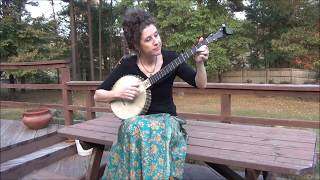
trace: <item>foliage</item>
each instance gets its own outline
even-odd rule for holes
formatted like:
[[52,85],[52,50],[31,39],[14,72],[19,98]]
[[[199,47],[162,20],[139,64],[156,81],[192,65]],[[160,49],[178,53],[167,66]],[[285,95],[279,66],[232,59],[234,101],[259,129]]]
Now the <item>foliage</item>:
[[1,76],[4,79],[9,79],[9,75],[13,75],[15,82],[24,83],[30,83],[43,84],[58,83],[58,76],[56,72],[49,70],[5,70],[7,71],[2,71]]
[[43,17],[35,18],[31,18],[30,13],[25,10],[25,5],[31,3],[26,0],[22,1],[12,0],[5,4],[2,13],[3,17],[0,23],[1,41],[0,46],[0,50],[1,54],[0,57],[2,61],[17,62],[34,61],[45,60],[58,59],[65,58],[69,52],[69,49],[67,45],[68,41],[57,34],[54,27],[54,20],[49,21]]
[[251,51],[249,61],[253,68],[259,68],[263,67],[267,68],[272,67],[295,67],[309,69],[313,69],[317,60],[319,59],[319,30],[319,1],[306,0],[292,1],[287,1],[283,0],[279,1],[271,1],[251,0],[249,4],[246,8],[247,18],[250,23],[246,25],[248,30],[246,36],[254,40],[250,44]]
[[[232,17],[232,13],[228,12],[226,6],[217,2],[212,5],[213,1],[190,1],[166,1],[166,4],[161,1],[156,1],[158,8],[158,14],[157,18],[159,21],[161,33],[167,35],[163,38],[164,44],[167,48],[171,48],[181,52],[182,51],[190,48],[192,44],[196,43],[198,38],[202,36],[204,38],[211,33],[218,31],[222,24],[227,24],[227,26],[236,30],[235,35],[241,26],[242,22],[234,20]],[[217,72],[219,74],[231,68],[232,66],[232,61],[238,61],[247,49],[245,43],[249,40],[246,38],[242,38],[238,35],[223,40],[209,45],[210,49],[210,58],[207,64],[209,71]]]
[[[311,0],[288,1],[284,0],[277,1],[249,0],[245,6],[241,0],[155,0],[101,0],[102,26],[102,48],[103,70],[105,75],[109,73],[113,66],[127,51],[122,34],[121,24],[123,15],[127,8],[138,6],[148,10],[157,20],[164,48],[175,50],[181,52],[191,47],[201,36],[206,37],[209,33],[216,32],[223,23],[234,30],[234,36],[209,44],[210,54],[207,64],[208,74],[219,74],[230,69],[251,68],[293,67],[316,70],[320,73],[319,50],[319,1]],[[71,56],[70,47],[69,6],[64,6],[57,19],[47,19],[43,17],[32,18],[25,8],[26,4],[37,6],[37,1],[29,0],[7,0],[1,1],[0,40],[0,57],[2,62],[38,61],[56,59],[63,59]],[[87,3],[82,0],[74,0],[74,5],[77,36],[77,62],[79,66],[77,72],[82,74],[82,79],[86,79],[90,73]],[[92,19],[92,30],[94,69],[99,68],[98,60],[99,56],[99,20],[98,16],[99,6],[91,5]],[[234,19],[234,12],[245,10],[247,20],[240,20]],[[62,28],[63,24],[68,24]],[[191,65],[194,61],[189,61]]]

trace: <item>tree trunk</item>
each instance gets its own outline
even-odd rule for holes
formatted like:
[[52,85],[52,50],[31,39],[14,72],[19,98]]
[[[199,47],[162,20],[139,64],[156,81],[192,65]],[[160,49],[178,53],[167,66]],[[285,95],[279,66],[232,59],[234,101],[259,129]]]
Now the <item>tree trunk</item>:
[[76,38],[77,40],[76,33],[75,19],[74,8],[74,0],[70,0],[70,17],[71,35],[71,40],[72,58],[72,80],[80,80],[78,79],[77,66],[76,60],[77,58],[77,43]]
[[52,11],[54,22],[54,26],[56,35],[58,35],[58,29],[56,17],[54,8],[54,4],[53,0],[51,0]]
[[92,23],[91,21],[92,17],[91,12],[91,8],[90,3],[91,5],[91,0],[87,0],[87,4],[88,18],[88,27],[89,33],[88,31],[89,41],[89,47],[90,63],[90,80],[94,80],[94,69],[93,54],[93,50],[92,33]]
[[99,0],[99,80],[102,80],[102,29],[101,16],[102,0]]
[[222,73],[224,72],[218,71],[218,82],[221,83],[222,83]]
[[113,56],[112,52],[113,38],[112,40],[113,28],[112,30],[113,24],[113,17],[112,12],[113,0],[111,0],[110,5],[111,8],[110,13],[110,24],[111,22],[110,26],[109,39],[110,37],[109,42],[110,42],[109,49],[109,68],[108,66],[109,72],[111,72],[113,65],[113,59],[112,55]]

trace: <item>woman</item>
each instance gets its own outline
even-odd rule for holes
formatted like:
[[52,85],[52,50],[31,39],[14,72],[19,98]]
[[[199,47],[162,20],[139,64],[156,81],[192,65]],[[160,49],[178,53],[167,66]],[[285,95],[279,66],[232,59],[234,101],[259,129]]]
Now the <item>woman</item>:
[[[183,63],[171,73],[151,87],[152,102],[146,114],[123,120],[119,130],[117,143],[112,146],[107,162],[108,166],[106,169],[108,179],[163,179],[182,178],[187,145],[186,140],[186,134],[182,126],[186,122],[176,117],[176,108],[173,101],[172,92],[172,88],[175,77],[178,76],[192,86],[205,89],[207,81],[206,72],[204,63],[208,58],[209,51],[207,46],[202,46],[195,57],[196,65],[196,72],[187,64]],[[109,102],[116,99],[133,100],[140,93],[137,86],[130,86],[116,91],[111,88],[117,80],[123,76],[128,74],[141,76],[145,79],[156,73],[162,68],[179,56],[174,51],[162,50],[162,46],[161,39],[153,18],[146,11],[139,9],[129,9],[124,16],[123,25],[124,34],[129,48],[137,53],[136,54],[122,60],[104,82],[97,89],[94,97],[96,101]]]

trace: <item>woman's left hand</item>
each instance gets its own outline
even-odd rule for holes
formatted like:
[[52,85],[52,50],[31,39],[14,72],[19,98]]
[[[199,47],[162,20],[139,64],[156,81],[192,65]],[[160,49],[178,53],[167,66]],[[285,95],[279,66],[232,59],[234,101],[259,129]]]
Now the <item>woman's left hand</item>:
[[[209,51],[208,46],[204,45],[201,46],[201,47],[197,49],[197,54],[196,52],[195,59],[196,63],[202,63],[206,61],[208,59],[209,55]],[[199,44],[202,40],[203,42],[203,37],[202,37],[198,40]]]

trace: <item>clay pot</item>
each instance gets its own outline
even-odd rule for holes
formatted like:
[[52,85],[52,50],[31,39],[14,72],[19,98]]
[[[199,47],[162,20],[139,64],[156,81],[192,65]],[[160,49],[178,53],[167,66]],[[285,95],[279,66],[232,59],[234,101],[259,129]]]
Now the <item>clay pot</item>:
[[27,110],[27,111],[23,113],[23,117],[22,120],[23,122],[28,128],[36,130],[39,129],[47,127],[49,123],[52,118],[52,115],[49,109],[45,108],[38,108],[40,109],[35,109]]

